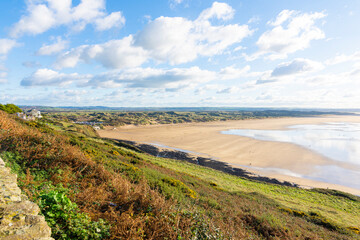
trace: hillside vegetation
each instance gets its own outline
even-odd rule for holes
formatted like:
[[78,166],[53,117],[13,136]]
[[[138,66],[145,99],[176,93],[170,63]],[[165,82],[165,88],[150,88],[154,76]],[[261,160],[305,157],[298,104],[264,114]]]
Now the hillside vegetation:
[[23,121],[0,110],[0,155],[19,177],[19,184],[23,192],[32,200],[38,203],[44,216],[51,227],[54,239],[360,239],[360,201],[358,197],[337,191],[320,189],[307,190],[258,182],[240,178],[211,169],[179,161],[150,156],[133,147],[124,145],[118,146],[115,142],[98,138],[95,131],[90,127],[57,120]]
[[0,110],[8,113],[11,114],[19,112],[22,112],[22,110],[17,106],[13,104],[6,104],[4,105],[0,104]]
[[[247,111],[177,111],[179,112],[173,111],[77,111],[75,112],[53,109],[50,111],[45,111],[48,118],[58,121],[77,122],[88,122],[98,125],[108,125],[112,126],[135,125],[167,124],[198,122],[221,121],[232,120],[255,119],[273,117],[304,117],[317,115],[330,114],[329,112],[301,111],[279,110]],[[346,114],[339,112],[335,113],[333,111],[331,114]]]

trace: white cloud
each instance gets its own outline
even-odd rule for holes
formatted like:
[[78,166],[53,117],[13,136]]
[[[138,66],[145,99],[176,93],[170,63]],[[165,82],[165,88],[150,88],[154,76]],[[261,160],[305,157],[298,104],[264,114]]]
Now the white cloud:
[[8,83],[7,82],[6,76],[7,78],[7,70],[5,66],[3,65],[3,61],[7,58],[7,54],[15,47],[19,44],[14,40],[10,39],[7,39],[3,38],[5,39],[0,39],[0,84]]
[[248,65],[242,68],[236,68],[232,66],[226,67],[220,70],[219,75],[220,79],[225,80],[234,79],[238,79],[252,77],[258,77],[264,74],[262,73],[264,72],[251,72],[251,67]]
[[260,96],[256,97],[256,101],[264,101],[268,103],[268,102],[273,100],[273,96],[269,94],[265,93],[262,93]]
[[209,20],[214,17],[225,20],[233,16],[233,10],[229,5],[215,2],[211,8],[205,10],[200,14],[199,18],[194,21],[179,17],[160,17],[148,23],[144,29],[134,36],[130,35],[120,40],[112,40],[104,44],[80,46],[62,55],[55,64],[57,68],[69,67],[73,67],[79,62],[88,62],[93,59],[108,68],[120,69],[139,66],[149,59],[153,59],[159,62],[168,62],[173,65],[190,62],[201,56],[211,56],[220,54],[234,44],[241,42],[243,38],[251,35],[252,31],[245,25],[232,24],[216,26],[212,25]]
[[67,52],[60,56],[54,66],[59,69],[68,67],[72,67],[76,66],[80,62],[89,62],[93,59],[101,63],[104,67],[111,68],[119,69],[135,67],[139,66],[145,62],[146,62],[148,57],[146,51],[139,47],[133,45],[133,38],[131,35],[120,40],[112,40],[108,42],[103,44],[93,45],[84,45],[73,49]]
[[130,88],[166,88],[171,89],[188,87],[189,85],[198,84],[198,83],[210,81],[215,79],[215,73],[210,71],[202,70],[197,67],[193,67],[189,68],[184,68],[162,69],[144,68],[140,68],[128,69],[123,71],[117,72],[110,72],[93,77],[90,81],[83,85],[84,86],[100,87],[109,88],[116,86],[120,84]]
[[323,69],[323,65],[321,63],[307,59],[298,58],[296,59],[295,59],[290,62],[283,63],[278,66],[272,71],[271,76],[274,77],[278,77],[296,74],[317,71]]
[[38,55],[52,55],[60,52],[66,48],[68,47],[69,42],[65,40],[62,40],[61,37],[58,37],[55,43],[48,45],[44,45],[35,53]]
[[96,29],[96,30],[101,31],[108,30],[114,27],[118,27],[119,28],[125,25],[125,17],[123,17],[121,12],[114,12],[109,15],[103,18],[100,18],[95,21]]
[[323,12],[307,13],[301,13],[297,11],[283,10],[274,21],[269,21],[268,24],[273,27],[272,29],[267,31],[261,35],[256,44],[258,45],[259,51],[253,55],[247,58],[247,60],[253,60],[263,55],[268,55],[267,57],[272,60],[286,58],[288,54],[290,54],[300,50],[303,50],[309,47],[312,40],[325,39],[325,33],[320,28],[315,25],[316,21],[325,17],[326,16]]
[[88,24],[94,24],[96,29],[100,31],[107,30],[113,27],[122,27],[125,21],[124,17],[122,16],[121,12],[115,12],[108,15],[105,11],[105,0],[83,0],[75,7],[72,6],[72,0],[37,0],[35,1],[27,1],[27,14],[22,16],[18,22],[13,27],[10,32],[11,37],[19,37],[25,34],[37,35],[45,32],[54,27],[65,25],[69,26],[75,30],[82,30]]
[[74,83],[79,87],[110,88],[124,87],[129,88],[153,88],[176,89],[180,89],[216,79],[216,73],[206,70],[202,70],[197,67],[192,67],[190,68],[156,69],[152,68],[135,68],[118,71],[107,72],[96,75],[80,75],[76,73],[68,74],[62,73],[49,69],[40,69],[35,72],[29,77],[23,79],[20,85],[27,86],[62,86]]
[[260,22],[261,18],[258,16],[254,16],[248,20],[248,24],[252,24],[255,23],[256,24]]
[[14,26],[10,33],[11,37],[18,37],[24,33],[29,33],[35,35],[46,31],[56,24],[56,21],[52,11],[44,4],[34,5],[30,0],[28,8],[29,15],[25,16],[22,16],[20,20]]
[[325,63],[325,64],[329,65],[333,65],[342,63],[352,61],[360,61],[360,51],[356,51],[356,52],[350,55],[346,55],[344,54],[338,55],[335,57],[331,59],[326,60]]
[[59,73],[50,69],[49,69],[43,68],[45,69],[39,69],[33,73],[30,77],[25,78],[21,81],[21,85],[24,86],[62,86],[70,84],[74,81],[83,80],[89,78],[89,76],[87,75],[80,76],[80,75],[76,73],[70,74]]
[[76,20],[83,20],[87,22],[91,22],[93,20],[104,16],[104,12],[103,11],[105,8],[105,0],[81,0],[81,2],[77,6],[73,8],[73,18]]
[[196,48],[194,36],[191,36],[190,32],[193,27],[193,23],[185,18],[176,17],[172,18],[168,17],[159,17],[147,25],[136,37],[136,45],[140,46],[148,51],[152,57],[159,61],[164,61],[168,60],[172,64],[176,64],[186,62],[193,60],[197,57],[197,52],[193,50]]
[[7,55],[10,50],[14,48],[17,44],[18,43],[14,40],[10,39],[0,39],[0,55]]
[[214,26],[210,21],[213,17],[222,20],[228,20],[233,17],[234,11],[230,6],[224,3],[214,2],[211,8],[204,10],[194,22],[190,20],[178,17],[160,17],[149,23],[136,37],[136,44],[149,51],[152,58],[161,62],[167,61],[171,64],[179,64],[192,61],[199,56],[211,56],[219,54],[232,45],[241,42],[243,38],[250,36],[252,32],[247,25],[230,24],[226,25]]
[[235,12],[233,8],[227,4],[225,3],[214,2],[212,5],[212,7],[204,10],[200,15],[197,20],[200,21],[206,21],[212,18],[214,18],[224,20],[229,20],[233,18]]

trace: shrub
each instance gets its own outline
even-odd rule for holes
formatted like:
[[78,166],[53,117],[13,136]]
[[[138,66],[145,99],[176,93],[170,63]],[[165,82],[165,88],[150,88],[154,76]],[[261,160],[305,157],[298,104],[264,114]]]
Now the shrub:
[[169,177],[166,177],[162,178],[162,180],[163,182],[168,184],[174,187],[180,188],[182,192],[186,194],[186,196],[187,196],[194,199],[197,198],[197,193],[182,182],[176,179],[174,179]]
[[52,236],[57,239],[102,239],[109,236],[109,225],[105,223],[102,219],[96,222],[91,220],[87,214],[80,212],[77,205],[71,201],[64,193],[56,191],[51,191],[44,194],[39,197],[39,205],[46,220],[52,230]]
[[4,111],[10,114],[16,113],[18,112],[22,112],[22,110],[17,106],[13,104],[8,104],[4,105],[0,104],[0,110]]

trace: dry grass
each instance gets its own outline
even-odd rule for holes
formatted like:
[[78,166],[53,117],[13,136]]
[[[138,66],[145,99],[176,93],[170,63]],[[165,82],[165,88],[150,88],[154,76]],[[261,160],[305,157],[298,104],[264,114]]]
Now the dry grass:
[[28,173],[23,182],[23,189],[31,198],[35,198],[34,193],[28,189],[37,184],[32,175],[32,169],[44,169],[48,170],[62,169],[61,174],[51,171],[50,178],[53,184],[61,184],[65,186],[71,186],[69,197],[78,204],[82,211],[89,213],[92,218],[96,220],[100,218],[107,220],[112,224],[111,233],[111,239],[141,239],[145,238],[150,239],[175,239],[180,235],[186,239],[191,236],[190,226],[192,221],[172,207],[176,205],[171,201],[167,200],[159,193],[149,188],[145,180],[136,185],[118,174],[112,173],[105,169],[103,165],[97,164],[88,157],[77,147],[69,145],[67,138],[56,133],[50,134],[45,134],[35,129],[21,124],[0,111],[0,151],[16,152],[25,159],[24,163]]

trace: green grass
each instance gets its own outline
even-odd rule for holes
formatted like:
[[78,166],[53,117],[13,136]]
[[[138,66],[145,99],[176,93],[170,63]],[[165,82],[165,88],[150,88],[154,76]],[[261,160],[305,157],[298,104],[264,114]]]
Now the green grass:
[[318,212],[323,216],[344,227],[360,225],[360,201],[355,201],[350,199],[322,193],[316,191],[270,184],[253,181],[244,179],[217,171],[212,169],[184,162],[168,159],[164,159],[147,156],[147,160],[160,166],[193,176],[200,179],[216,184],[218,188],[234,193],[258,193],[270,198],[283,205],[289,208],[305,212]]

